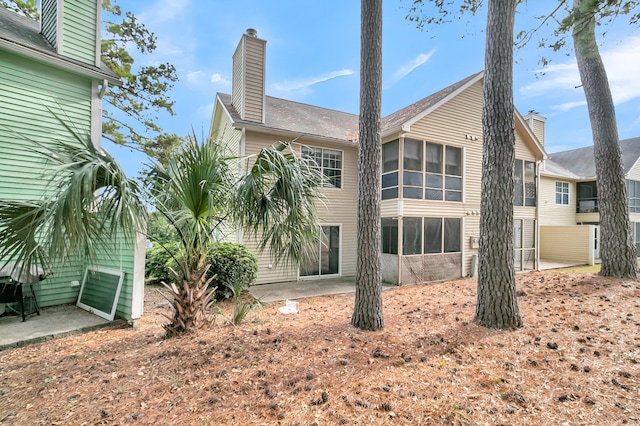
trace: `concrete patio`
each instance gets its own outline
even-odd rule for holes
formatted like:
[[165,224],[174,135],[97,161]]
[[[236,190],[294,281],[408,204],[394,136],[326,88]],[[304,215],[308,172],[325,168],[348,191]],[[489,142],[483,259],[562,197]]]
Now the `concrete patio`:
[[72,305],[59,305],[40,309],[40,315],[33,314],[28,316],[24,323],[20,315],[9,315],[0,318],[0,350],[31,344],[69,335],[82,333],[100,328],[121,325],[127,321],[117,319],[111,322]]

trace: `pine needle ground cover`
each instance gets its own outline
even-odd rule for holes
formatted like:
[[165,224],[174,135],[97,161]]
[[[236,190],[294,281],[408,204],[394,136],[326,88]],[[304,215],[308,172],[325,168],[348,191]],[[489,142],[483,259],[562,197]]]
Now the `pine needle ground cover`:
[[[214,326],[180,338],[165,339],[163,325],[170,310],[158,287],[147,287],[145,313],[138,328],[102,330],[0,352],[0,425],[100,424],[109,425],[221,425],[429,424],[440,425],[511,424],[640,424],[640,282],[602,278],[593,274],[536,272],[517,275],[520,310],[524,317],[524,328],[511,332],[484,329],[473,324],[476,284],[470,279],[395,288],[383,293],[385,329],[374,332],[362,332],[349,325],[354,295],[346,295],[299,299],[299,315],[283,315],[277,310],[283,303],[265,304],[257,317],[252,313],[236,327],[220,319]],[[232,301],[218,305],[223,313],[231,313]]]

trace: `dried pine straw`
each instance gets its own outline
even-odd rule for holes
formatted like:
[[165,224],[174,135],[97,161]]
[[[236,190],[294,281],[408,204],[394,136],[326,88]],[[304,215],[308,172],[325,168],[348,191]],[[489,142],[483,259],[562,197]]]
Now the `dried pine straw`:
[[[0,352],[0,425],[90,424],[261,425],[389,424],[502,425],[577,425],[640,424],[640,297],[640,283],[583,274],[538,272],[518,275],[519,303],[525,326],[517,331],[488,330],[474,325],[475,281],[471,279],[396,288],[384,293],[385,330],[365,333],[349,326],[353,295],[300,299],[300,315],[281,315],[277,309],[282,303],[265,305],[257,323],[251,313],[238,327],[227,326],[221,318],[211,327],[193,335],[171,340],[163,340],[162,317],[170,309],[155,288],[148,288],[145,315],[138,329],[104,330]],[[222,304],[221,309],[229,314],[230,306]]]

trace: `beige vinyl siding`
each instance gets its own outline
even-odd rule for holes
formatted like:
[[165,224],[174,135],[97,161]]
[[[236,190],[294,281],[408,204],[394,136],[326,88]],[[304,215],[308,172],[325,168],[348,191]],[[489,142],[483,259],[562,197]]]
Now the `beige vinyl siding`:
[[640,181],[640,161],[636,161],[636,162],[629,172],[626,176],[627,179],[631,180]]
[[544,138],[545,122],[540,120],[534,119],[530,119],[532,120],[526,120],[528,125],[530,125],[533,133],[536,137],[540,143],[544,145]]
[[380,205],[381,211],[381,217],[395,217],[399,216],[404,202],[396,199],[391,199],[389,200],[382,200]]
[[244,100],[244,119],[257,122],[263,122],[263,116],[264,112],[263,108],[265,88],[264,87],[264,71],[265,63],[264,63],[266,44],[262,41],[258,39],[252,39],[246,46],[245,82],[246,92],[246,96]]
[[58,0],[42,0],[41,5],[41,33],[45,38],[54,48],[58,49],[57,30],[57,18],[58,14],[57,7]]
[[593,264],[593,249],[594,225],[575,226],[540,226],[540,258],[558,261],[578,262],[586,264]]
[[576,213],[576,223],[580,224],[581,223],[596,223],[600,221],[599,213]]
[[96,23],[97,9],[96,0],[65,0],[63,8],[63,33],[62,54],[69,57],[92,65],[96,65],[97,33]]
[[[482,87],[482,81],[480,80],[454,98],[412,125],[409,133],[405,134],[404,137],[463,148],[463,203],[456,203],[461,211],[465,209],[479,209],[482,163],[482,106],[483,102]],[[467,140],[464,135],[471,135],[477,137],[477,140]]]
[[232,103],[238,112],[242,115],[243,99],[243,82],[244,78],[243,67],[244,37],[243,37],[233,54],[232,61]]
[[233,67],[232,102],[240,114],[241,118],[245,120],[257,122],[263,122],[264,114],[264,100],[265,90],[264,83],[265,61],[266,41],[257,38],[244,35],[241,40],[233,56]]
[[[299,144],[342,151],[343,155],[342,184],[342,189],[333,189],[327,188],[322,191],[326,199],[318,202],[318,211],[320,224],[340,225],[341,231],[340,263],[342,276],[350,276],[355,275],[356,254],[356,226],[357,204],[357,148],[349,147],[298,140]],[[257,252],[255,242],[245,238],[244,243],[255,252],[259,260],[258,277],[256,283],[281,282],[299,279],[297,268],[268,267],[275,264],[266,252],[261,254]],[[277,138],[266,135],[247,132],[245,143],[245,155],[257,154],[262,148],[267,147],[279,141]],[[293,149],[300,150],[300,146],[298,145]]]
[[[540,181],[539,194],[540,226],[568,226],[576,224],[576,213],[575,182],[568,181],[553,177],[545,176],[541,176]],[[567,182],[569,185],[569,205],[556,205],[556,182]]]

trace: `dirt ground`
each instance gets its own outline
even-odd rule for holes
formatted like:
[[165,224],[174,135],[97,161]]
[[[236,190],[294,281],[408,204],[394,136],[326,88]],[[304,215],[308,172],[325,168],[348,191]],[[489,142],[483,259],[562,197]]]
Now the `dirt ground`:
[[518,275],[519,303],[525,326],[512,332],[484,329],[472,323],[475,303],[475,281],[471,279],[396,288],[384,293],[385,330],[363,333],[349,325],[354,295],[319,297],[300,300],[300,314],[284,315],[277,310],[283,303],[268,304],[237,327],[218,323],[193,335],[165,341],[161,325],[169,308],[156,287],[147,288],[145,314],[138,329],[127,328],[103,330],[0,352],[0,424],[7,425],[366,425],[388,424],[480,425],[593,425],[640,424],[640,282],[601,278],[595,275],[549,272]]

